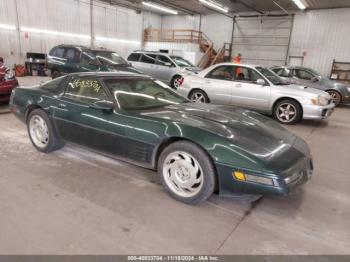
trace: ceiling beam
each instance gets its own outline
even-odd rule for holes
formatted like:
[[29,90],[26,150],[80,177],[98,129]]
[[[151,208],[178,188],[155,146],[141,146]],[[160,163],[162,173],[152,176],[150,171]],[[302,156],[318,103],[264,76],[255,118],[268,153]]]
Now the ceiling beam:
[[259,10],[253,6],[248,4],[243,1],[245,0],[229,0],[233,3],[237,3],[240,4],[249,9],[258,13],[262,15],[264,15],[264,12],[260,10]]

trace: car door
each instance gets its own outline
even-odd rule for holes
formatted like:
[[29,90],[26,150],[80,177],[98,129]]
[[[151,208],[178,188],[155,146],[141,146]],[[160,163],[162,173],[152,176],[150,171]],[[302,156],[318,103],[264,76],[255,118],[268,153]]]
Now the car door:
[[232,83],[233,77],[234,67],[229,65],[220,65],[211,70],[204,78],[203,88],[212,103],[223,104],[228,104],[228,105],[232,103],[232,97],[233,81]]
[[143,53],[141,57],[137,69],[144,73],[144,74],[149,75],[158,79],[158,75],[156,71],[156,56],[158,55]]
[[[270,93],[271,91],[269,84],[266,80],[259,72],[252,68],[241,66],[235,66],[234,71],[234,76],[232,94],[232,104],[245,108],[251,109],[264,112],[269,110]],[[263,85],[257,83],[258,79],[263,79],[267,84]]]
[[70,73],[79,72],[81,71],[79,67],[80,57],[80,51],[75,48],[66,48],[66,49],[64,56],[65,60],[66,58],[66,62],[64,70],[65,73]]
[[119,115],[114,111],[106,111],[95,107],[96,102],[101,102],[113,104],[112,100],[99,80],[95,78],[73,77],[67,84],[64,95],[58,98],[57,106],[54,110],[53,117],[56,128],[61,137],[67,141],[73,142],[85,146],[119,156],[124,156],[129,144],[125,138],[125,126],[119,119]]
[[175,74],[176,68],[175,64],[167,57],[163,55],[159,55],[158,54],[156,63],[157,67],[157,73],[159,76],[159,78],[158,79],[164,82],[169,84],[170,83],[173,76]]

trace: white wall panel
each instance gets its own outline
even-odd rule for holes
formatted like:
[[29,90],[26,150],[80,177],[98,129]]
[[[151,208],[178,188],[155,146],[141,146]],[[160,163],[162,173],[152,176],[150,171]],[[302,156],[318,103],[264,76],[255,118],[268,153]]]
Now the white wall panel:
[[238,53],[242,53],[242,60],[244,63],[259,64],[267,66],[280,65],[284,65],[288,50],[288,46],[292,24],[292,17],[266,17],[264,18],[252,17],[250,18],[237,18],[235,23],[232,52],[234,57]]
[[232,31],[233,23],[233,19],[230,18],[219,14],[208,14],[210,15],[202,16],[202,20],[201,31],[205,33],[213,42],[214,43],[214,47],[216,50],[220,49],[223,45],[225,43],[231,43]]
[[193,16],[187,15],[181,15],[177,16],[173,15],[169,15],[167,16],[162,16],[162,29],[186,29],[199,30],[200,20],[200,16],[198,15]]
[[340,61],[350,62],[350,8],[345,8],[341,9],[318,10],[295,14],[294,25],[292,35],[289,55],[294,56],[302,56],[304,51],[306,54],[303,65],[306,66],[311,67],[323,74],[328,76],[330,73],[333,59]]

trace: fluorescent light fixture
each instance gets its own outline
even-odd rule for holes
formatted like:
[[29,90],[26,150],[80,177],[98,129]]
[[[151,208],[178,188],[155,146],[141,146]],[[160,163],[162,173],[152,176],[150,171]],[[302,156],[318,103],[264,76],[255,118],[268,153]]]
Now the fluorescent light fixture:
[[299,9],[304,10],[306,9],[306,7],[303,3],[303,2],[300,1],[302,0],[293,0],[293,1],[297,6]]
[[12,25],[4,24],[0,24],[0,28],[2,29],[15,30],[17,29],[17,27]]
[[198,0],[202,3],[208,6],[221,11],[225,13],[227,13],[229,10],[229,8],[221,5],[216,2],[209,0]]
[[39,33],[53,35],[61,36],[74,37],[78,38],[91,39],[91,36],[89,35],[76,34],[72,33],[64,32],[54,31],[41,29],[35,28],[21,27],[20,30],[26,32]]
[[121,43],[130,44],[135,44],[139,45],[142,43],[139,41],[130,40],[122,39],[113,38],[101,37],[97,36],[96,38],[95,36],[95,40],[100,41],[108,41]]
[[178,13],[177,11],[166,7],[161,5],[156,4],[151,2],[147,2],[143,1],[142,4],[144,5],[152,8],[155,9],[168,13],[175,15],[179,14]]

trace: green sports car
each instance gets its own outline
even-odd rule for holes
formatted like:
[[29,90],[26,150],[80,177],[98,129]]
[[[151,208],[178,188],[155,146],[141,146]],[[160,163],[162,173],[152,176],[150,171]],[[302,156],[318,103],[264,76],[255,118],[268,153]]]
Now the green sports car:
[[27,124],[28,133],[32,143],[37,150],[47,153],[63,147],[65,142],[71,142],[88,147],[95,151],[148,168],[157,170],[163,185],[168,193],[176,199],[191,204],[196,204],[205,200],[214,192],[222,194],[240,193],[259,194],[286,194],[292,189],[307,181],[312,176],[313,166],[308,145],[301,139],[289,132],[274,121],[257,113],[238,108],[204,104],[191,103],[161,82],[143,75],[125,72],[123,73],[78,73],[61,77],[39,86],[15,88],[11,96],[10,107],[12,112]]

